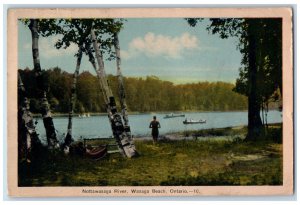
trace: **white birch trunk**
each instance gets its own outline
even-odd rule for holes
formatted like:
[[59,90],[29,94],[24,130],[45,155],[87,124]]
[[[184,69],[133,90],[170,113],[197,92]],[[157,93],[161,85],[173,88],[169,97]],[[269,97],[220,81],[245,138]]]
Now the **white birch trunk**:
[[77,58],[77,62],[75,71],[73,75],[73,80],[71,92],[71,96],[70,103],[68,121],[68,127],[67,134],[65,138],[65,146],[69,146],[72,141],[73,141],[72,132],[72,124],[74,112],[74,110],[76,102],[76,95],[77,81],[79,73],[81,62],[83,49],[81,44],[79,47],[79,50]]
[[[133,143],[132,137],[126,134],[128,133],[125,132],[121,116],[117,112],[117,110],[114,97],[108,84],[105,73],[104,68],[103,58],[98,46],[98,45],[94,30],[92,28],[91,33],[93,45],[95,51],[98,64],[99,68],[97,71],[97,75],[99,76],[100,84],[107,100],[107,107],[108,115],[111,125],[113,134],[118,144],[118,147],[121,153],[129,158],[133,157],[138,155],[138,154]],[[93,62],[91,61],[93,65],[94,63]]]
[[57,141],[55,129],[52,118],[49,104],[47,98],[46,90],[42,77],[42,72],[40,64],[39,53],[39,49],[38,42],[39,38],[38,29],[38,20],[34,19],[32,19],[31,18],[29,27],[31,32],[32,38],[32,50],[34,69],[37,81],[37,85],[40,91],[39,96],[42,102],[41,101],[42,107],[41,112],[43,119],[44,126],[46,131],[48,146],[50,148],[54,148],[52,147],[57,146],[58,141]]
[[121,63],[120,48],[118,36],[118,33],[114,33],[114,45],[116,56],[117,77],[118,79],[118,88],[119,96],[122,112],[123,119],[124,121],[124,125],[130,133],[129,118],[128,120],[127,106],[125,96],[125,89],[123,81],[123,78],[121,70]]
[[23,159],[30,160],[30,154],[32,149],[35,149],[36,146],[40,146],[42,144],[41,143],[36,132],[34,124],[32,115],[30,111],[29,101],[26,95],[26,92],[20,75],[18,72],[18,127],[18,143],[19,159]]
[[99,49],[97,41],[94,30],[92,29],[91,31],[93,46],[95,50],[96,58],[99,67],[97,70],[97,74],[99,77],[101,81],[102,87],[103,90],[104,88],[105,96],[109,102],[109,97],[113,97],[112,92],[108,85],[107,79],[106,78],[106,74],[104,69],[104,65],[103,58],[101,51]]

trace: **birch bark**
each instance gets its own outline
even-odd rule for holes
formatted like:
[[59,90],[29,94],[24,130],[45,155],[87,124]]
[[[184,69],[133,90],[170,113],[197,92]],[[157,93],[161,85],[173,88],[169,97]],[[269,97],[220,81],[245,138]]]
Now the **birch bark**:
[[83,45],[80,45],[79,48],[77,59],[76,67],[75,71],[73,75],[73,80],[71,92],[71,96],[69,108],[68,123],[68,127],[67,134],[65,138],[65,146],[69,146],[72,142],[73,141],[72,132],[72,124],[74,112],[74,108],[76,103],[76,94],[77,80],[79,73],[81,62],[83,49]]
[[130,132],[129,120],[127,110],[126,98],[125,93],[125,88],[123,80],[123,78],[121,70],[121,61],[120,50],[120,46],[119,42],[118,33],[114,33],[114,45],[116,56],[116,65],[117,69],[118,85],[119,97],[122,111],[122,115],[124,122],[125,129],[129,131]]
[[93,29],[91,29],[91,34],[93,46],[96,54],[97,64],[98,62],[99,69],[96,68],[95,62],[92,57],[91,50],[89,53],[90,59],[93,66],[96,71],[100,84],[105,96],[108,115],[112,130],[114,136],[118,145],[118,146],[120,153],[129,158],[137,156],[138,154],[135,148],[131,135],[128,135],[124,128],[121,116],[117,111],[116,102],[115,104],[115,99],[108,84],[105,72],[104,67],[103,57],[99,49],[95,33]]
[[38,42],[39,38],[38,27],[38,20],[36,19],[30,19],[30,22],[29,27],[31,32],[32,40],[32,52],[34,68],[35,73],[37,82],[37,84],[39,91],[39,97],[41,100],[41,112],[43,119],[43,121],[46,132],[48,147],[53,149],[55,145],[56,147],[58,142],[56,135],[55,129],[53,121],[51,114],[50,107],[47,98],[46,86],[43,78],[42,73],[39,56],[39,46]]

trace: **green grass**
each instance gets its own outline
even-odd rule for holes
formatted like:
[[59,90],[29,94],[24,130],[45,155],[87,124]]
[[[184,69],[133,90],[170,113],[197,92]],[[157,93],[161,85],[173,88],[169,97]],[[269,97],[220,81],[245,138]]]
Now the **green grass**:
[[[53,153],[43,150],[39,157],[29,165],[25,163],[19,165],[19,186],[126,186],[171,185],[278,185],[282,184],[282,143],[272,140],[266,140],[259,142],[246,142],[236,137],[229,140],[215,140],[215,138],[207,138],[207,140],[191,140],[161,141],[154,146],[151,141],[136,140],[135,145],[140,154],[138,158],[130,159],[124,158],[118,153],[109,155],[105,158],[98,161],[76,156],[67,156],[59,152]],[[216,131],[222,136],[229,133],[236,135],[243,135],[245,132],[245,128],[233,129],[226,128]],[[281,137],[273,135],[281,135],[281,129],[277,126],[272,128],[270,139],[277,139]],[[210,136],[212,131],[206,131]]]

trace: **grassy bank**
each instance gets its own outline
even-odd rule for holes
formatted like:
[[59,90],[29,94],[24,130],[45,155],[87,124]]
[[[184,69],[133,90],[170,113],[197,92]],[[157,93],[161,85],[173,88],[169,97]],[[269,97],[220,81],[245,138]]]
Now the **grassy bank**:
[[[47,151],[42,151],[37,160],[29,165],[20,164],[19,169],[19,186],[120,186],[127,185],[131,186],[162,185],[277,185],[282,184],[282,145],[278,139],[282,137],[281,125],[275,125],[269,129],[269,138],[261,142],[244,142],[239,136],[245,135],[245,128],[228,128],[190,132],[188,136],[198,136],[190,139],[181,137],[181,140],[174,140],[162,139],[158,144],[153,145],[152,141],[146,140],[135,140],[136,147],[140,154],[139,158],[129,159],[125,159],[117,153],[109,155],[102,160],[96,161],[89,159],[76,156],[66,156],[61,153],[50,153]],[[236,136],[222,140],[217,140],[214,136]],[[204,137],[207,140],[200,140]]]

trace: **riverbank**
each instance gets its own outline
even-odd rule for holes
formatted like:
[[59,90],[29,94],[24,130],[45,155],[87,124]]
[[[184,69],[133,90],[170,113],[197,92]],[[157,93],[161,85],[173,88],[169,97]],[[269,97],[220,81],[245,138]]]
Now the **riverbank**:
[[[146,112],[132,111],[127,113],[130,115],[134,115],[147,114],[151,115],[158,114],[168,114],[172,113],[176,114],[187,113],[208,113],[212,112],[216,113],[221,112],[245,112],[248,110],[210,110],[212,111],[206,110],[186,110],[184,111],[156,111]],[[108,114],[105,112],[90,112],[86,113],[74,113],[74,115],[72,116],[76,117],[89,114],[91,116],[105,116]],[[52,116],[55,117],[68,117],[69,114],[67,113],[52,113]],[[32,113],[33,117],[37,118],[41,118],[42,117],[40,113]],[[271,108],[270,111],[272,111],[272,110]],[[277,109],[272,109],[275,110]]]
[[140,156],[133,159],[125,159],[118,153],[108,155],[102,160],[96,161],[82,157],[74,156],[67,156],[60,153],[55,153],[43,152],[37,160],[24,169],[24,165],[19,166],[19,186],[124,186],[191,185],[278,185],[282,184],[282,146],[281,142],[282,136],[281,124],[270,125],[268,135],[266,140],[258,142],[246,142],[242,140],[245,135],[246,127],[240,127],[191,131],[187,138],[185,133],[177,133],[165,135],[157,144],[153,144],[150,137],[149,139],[135,138],[135,144]]

